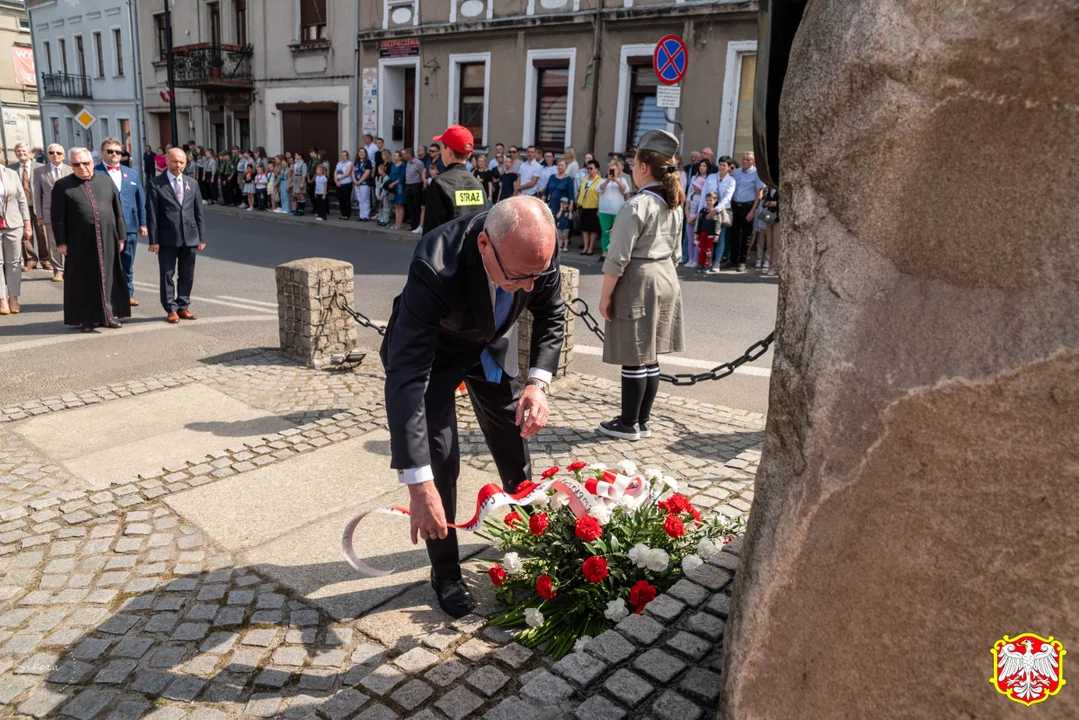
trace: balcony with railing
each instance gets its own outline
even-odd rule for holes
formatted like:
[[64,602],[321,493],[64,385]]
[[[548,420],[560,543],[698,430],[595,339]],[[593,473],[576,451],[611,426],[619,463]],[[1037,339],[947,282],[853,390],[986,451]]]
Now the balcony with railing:
[[173,51],[175,86],[202,89],[239,89],[252,87],[253,83],[251,64],[251,46],[225,45],[212,45],[207,43],[174,47]]
[[92,99],[91,86],[91,78],[87,75],[60,73],[42,73],[44,96],[50,98]]

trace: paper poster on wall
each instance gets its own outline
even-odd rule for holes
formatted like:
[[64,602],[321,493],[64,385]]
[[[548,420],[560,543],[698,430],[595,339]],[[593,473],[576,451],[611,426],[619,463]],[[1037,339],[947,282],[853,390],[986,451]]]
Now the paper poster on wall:
[[367,67],[362,69],[362,101],[361,99],[363,134],[377,134],[377,67]]
[[33,52],[30,47],[12,46],[12,52],[13,62],[16,80],[19,84],[31,86],[36,86],[36,73]]

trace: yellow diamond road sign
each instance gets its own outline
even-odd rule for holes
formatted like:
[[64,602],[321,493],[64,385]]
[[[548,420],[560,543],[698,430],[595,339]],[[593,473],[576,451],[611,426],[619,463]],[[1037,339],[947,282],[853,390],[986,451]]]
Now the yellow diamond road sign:
[[80,112],[76,114],[74,119],[85,129],[89,129],[91,125],[98,119],[90,111],[85,108],[83,108]]

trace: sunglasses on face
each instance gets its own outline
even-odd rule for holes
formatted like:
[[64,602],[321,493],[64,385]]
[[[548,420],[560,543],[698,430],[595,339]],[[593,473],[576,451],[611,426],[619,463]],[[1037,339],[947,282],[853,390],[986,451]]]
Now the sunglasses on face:
[[64,153],[60,151],[49,151],[48,154],[51,155],[63,155]]
[[75,168],[82,167],[87,167],[92,165],[92,163],[90,162],[73,162],[72,161],[71,166]]
[[539,273],[526,275],[516,276],[510,275],[502,263],[494,242],[491,237],[484,227],[483,233],[487,234],[490,246],[494,254],[496,261],[506,280],[511,281],[523,281],[531,279],[536,279],[550,275],[558,271],[558,264],[559,250],[557,244],[547,269]]
[[122,154],[122,150],[118,149],[106,149],[103,153],[110,154],[118,154],[116,155]]

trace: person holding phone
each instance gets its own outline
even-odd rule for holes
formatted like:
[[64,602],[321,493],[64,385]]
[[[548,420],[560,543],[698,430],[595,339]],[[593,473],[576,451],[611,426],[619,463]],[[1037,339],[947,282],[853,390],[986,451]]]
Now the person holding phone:
[[599,185],[599,194],[598,218],[601,231],[600,243],[601,247],[601,255],[599,261],[605,261],[610,241],[610,232],[618,212],[625,202],[625,197],[629,190],[628,184],[620,174],[617,162],[613,159],[608,165],[606,177]]

